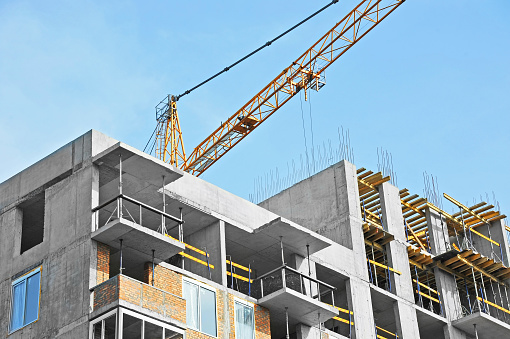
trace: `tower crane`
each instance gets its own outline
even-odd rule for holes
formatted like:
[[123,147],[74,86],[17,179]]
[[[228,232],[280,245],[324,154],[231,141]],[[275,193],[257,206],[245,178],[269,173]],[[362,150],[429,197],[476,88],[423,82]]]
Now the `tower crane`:
[[186,155],[177,110],[177,102],[180,96],[187,94],[189,91],[179,96],[168,95],[156,108],[156,116],[158,124],[156,131],[156,156],[162,160],[196,176],[199,176],[254,130],[294,96],[302,90],[312,89],[318,91],[325,85],[324,71],[404,2],[406,0],[363,0],[340,21],[251,99],[194,148],[190,155]]

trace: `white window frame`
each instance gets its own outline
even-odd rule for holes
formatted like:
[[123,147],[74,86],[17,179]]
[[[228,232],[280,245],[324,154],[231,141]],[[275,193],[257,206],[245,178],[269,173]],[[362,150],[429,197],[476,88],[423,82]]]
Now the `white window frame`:
[[255,309],[254,304],[247,301],[243,299],[236,297],[234,297],[234,311],[233,309],[234,315],[234,319],[235,335],[236,339],[238,337],[237,330],[237,326],[235,326],[237,323],[237,316],[235,310],[235,303],[243,304],[243,305],[248,307],[252,309],[253,311],[253,339],[255,339],[255,331],[256,327],[255,320]]
[[[189,282],[187,283],[193,284],[199,287],[198,298],[198,305],[199,325],[200,329],[199,329],[188,327],[189,328],[193,330],[204,334],[208,336],[217,338],[218,336],[218,320],[217,297],[217,293],[216,289],[210,286],[199,281],[184,277],[182,277],[182,288],[184,288],[184,282]],[[200,306],[201,308],[200,295],[200,288],[203,288],[210,291],[214,293],[215,299],[215,307],[216,313],[215,311],[216,320],[215,318],[216,328],[216,334],[213,336],[204,332],[202,332],[201,327],[202,327],[201,320],[201,311]]]
[[[23,275],[19,277],[11,283],[11,296],[10,301],[9,322],[9,334],[13,333],[29,325],[38,321],[40,314],[41,291],[42,275],[42,266],[38,266],[38,267],[31,270]],[[12,315],[14,304],[14,286],[21,282],[21,281],[26,280],[32,276],[33,276],[39,273],[40,274],[39,283],[39,293],[37,313],[37,319],[29,323],[25,324],[20,327],[15,329],[11,329],[11,325]],[[25,291],[25,305],[23,305],[23,311],[25,314],[26,308],[26,288]]]
[[[118,338],[122,338],[123,332],[123,320],[124,314],[126,314],[136,318],[142,320],[141,335],[140,339],[144,339],[145,331],[145,323],[148,322],[155,325],[159,326],[166,330],[168,330],[182,334],[183,338],[185,338],[185,331],[176,327],[169,325],[165,323],[139,313],[123,308],[119,308],[119,329],[120,329]],[[164,339],[165,332],[163,332],[162,337]]]
[[105,328],[103,320],[110,317],[111,317],[114,313],[116,317],[115,320],[115,328],[116,338],[119,338],[118,325],[118,316],[117,309],[115,309],[102,315],[101,316],[90,321],[89,326],[89,339],[93,339],[93,326],[99,322],[103,322],[101,328],[101,338],[104,338],[105,333],[104,332]]

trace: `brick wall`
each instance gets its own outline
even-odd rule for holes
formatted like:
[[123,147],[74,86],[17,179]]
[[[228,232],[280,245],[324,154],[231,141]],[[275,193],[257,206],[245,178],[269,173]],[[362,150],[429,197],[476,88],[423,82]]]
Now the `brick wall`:
[[[224,291],[216,290],[217,316],[218,333],[218,338],[226,338],[235,339],[234,297],[234,296]],[[154,287],[173,294],[177,296],[182,296],[182,275],[176,272],[161,266],[156,265],[154,272]],[[256,339],[270,339],[270,317],[269,310],[258,305],[254,305]],[[144,307],[159,312],[162,294],[155,292],[146,293],[144,290]],[[174,314],[174,317],[181,317],[184,324],[186,322],[185,301],[181,299],[182,307],[178,301],[170,304],[172,308],[166,310],[167,314]],[[144,282],[152,286],[152,263],[146,262],[144,269]],[[212,337],[202,333],[191,329],[187,329],[187,339],[209,339]]]
[[99,242],[97,242],[97,284],[99,284],[105,281],[109,280],[109,268],[110,252],[110,248],[109,246]]
[[97,286],[94,290],[94,310],[107,305],[114,301],[118,299],[118,281],[117,276]]
[[255,305],[254,309],[255,321],[255,332],[256,330],[255,337],[257,339],[271,339],[270,322],[270,315],[269,310],[259,305]]
[[[155,287],[178,296],[182,296],[182,278],[180,274],[168,269],[158,265],[156,265],[154,275],[154,287]],[[144,282],[152,286],[152,263],[146,262],[144,269]]]

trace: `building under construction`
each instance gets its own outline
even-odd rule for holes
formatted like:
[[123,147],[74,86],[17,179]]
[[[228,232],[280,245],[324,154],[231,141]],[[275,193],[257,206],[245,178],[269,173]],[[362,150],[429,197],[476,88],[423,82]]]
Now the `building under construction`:
[[245,339],[282,338],[449,338],[505,338],[510,336],[509,277],[509,249],[504,216],[485,203],[467,207],[450,196],[444,195],[459,212],[450,214],[407,189],[394,187],[388,177],[342,161],[294,185],[257,205],[236,196],[162,161],[95,131],[90,131],[33,165],[0,184],[0,332],[7,338],[230,338]]

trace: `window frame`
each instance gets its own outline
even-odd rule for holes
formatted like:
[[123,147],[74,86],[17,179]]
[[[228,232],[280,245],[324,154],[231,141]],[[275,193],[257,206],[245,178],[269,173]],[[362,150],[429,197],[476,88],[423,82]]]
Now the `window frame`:
[[110,317],[115,314],[115,324],[116,324],[115,328],[116,338],[119,338],[118,325],[119,321],[118,320],[119,315],[118,314],[117,309],[115,309],[102,315],[89,321],[89,339],[93,339],[93,326],[98,323],[102,321],[101,330],[101,338],[104,338],[105,333],[104,328],[105,328],[104,324],[104,320]]
[[256,327],[255,320],[255,309],[254,304],[240,298],[236,297],[234,297],[234,307],[233,311],[234,315],[234,327],[235,335],[236,339],[238,337],[237,328],[236,323],[237,325],[237,317],[235,307],[236,303],[242,304],[242,305],[252,309],[253,313],[253,338],[251,339],[255,339],[256,331],[255,332]]
[[[208,285],[196,280],[191,279],[186,277],[182,277],[182,289],[184,289],[184,283],[186,282],[194,285],[198,287],[198,294],[197,298],[198,302],[198,307],[197,314],[198,312],[199,329],[195,328],[189,327],[187,323],[187,318],[186,321],[187,327],[193,330],[204,334],[210,337],[218,338],[218,320],[217,297],[217,293],[216,289]],[[214,293],[215,309],[215,335],[208,334],[202,331],[201,303],[200,290],[202,288]]]
[[[22,275],[11,282],[11,295],[10,300],[9,323],[9,335],[25,327],[38,321],[40,314],[41,293],[42,271],[42,265],[37,267]],[[39,287],[38,289],[39,293],[38,297],[37,314],[37,318],[29,323],[23,324],[16,329],[12,329],[12,322],[14,303],[14,287],[21,283],[23,281],[25,281],[24,299],[23,312],[23,323],[26,312],[26,299],[28,283],[26,282],[29,280],[27,279],[39,273]]]

